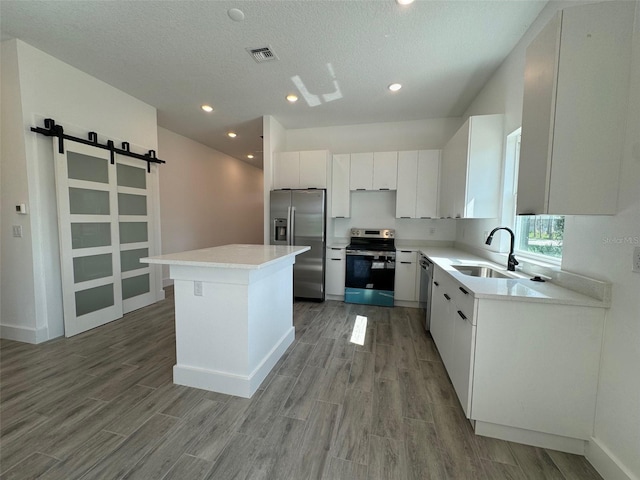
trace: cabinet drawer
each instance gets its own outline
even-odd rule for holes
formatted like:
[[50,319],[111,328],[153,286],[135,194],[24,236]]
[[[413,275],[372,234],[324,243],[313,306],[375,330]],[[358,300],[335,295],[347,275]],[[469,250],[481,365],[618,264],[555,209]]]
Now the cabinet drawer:
[[475,326],[475,299],[473,295],[469,290],[457,283],[455,285],[454,300],[455,298],[455,308],[459,311],[461,311],[466,318]]
[[415,263],[417,260],[417,252],[413,251],[403,250],[396,250],[396,263],[406,262]]

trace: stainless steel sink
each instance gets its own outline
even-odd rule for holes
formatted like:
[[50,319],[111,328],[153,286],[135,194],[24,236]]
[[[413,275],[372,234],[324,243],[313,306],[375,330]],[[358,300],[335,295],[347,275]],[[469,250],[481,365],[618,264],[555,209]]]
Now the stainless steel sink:
[[497,270],[487,266],[475,265],[453,265],[453,267],[461,273],[467,275],[476,277],[489,278],[514,278],[504,272]]

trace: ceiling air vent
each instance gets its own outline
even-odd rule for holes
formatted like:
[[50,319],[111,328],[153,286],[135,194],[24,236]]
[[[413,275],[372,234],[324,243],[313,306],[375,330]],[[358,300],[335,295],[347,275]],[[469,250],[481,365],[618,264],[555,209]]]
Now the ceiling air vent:
[[268,47],[255,48],[251,49],[250,47],[246,49],[257,63],[262,63],[264,62],[278,60],[278,58],[269,45]]

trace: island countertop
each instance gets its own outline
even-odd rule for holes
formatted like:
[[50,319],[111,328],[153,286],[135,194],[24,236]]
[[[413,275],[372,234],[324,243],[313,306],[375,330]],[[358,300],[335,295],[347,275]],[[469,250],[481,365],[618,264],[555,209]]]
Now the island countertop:
[[188,266],[221,268],[238,269],[260,269],[275,263],[287,257],[298,255],[309,250],[309,246],[256,245],[248,244],[232,244],[221,246],[156,256],[139,259],[142,263]]

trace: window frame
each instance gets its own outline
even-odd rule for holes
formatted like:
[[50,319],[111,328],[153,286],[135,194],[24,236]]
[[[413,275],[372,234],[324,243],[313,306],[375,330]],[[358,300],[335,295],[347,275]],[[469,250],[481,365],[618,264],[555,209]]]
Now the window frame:
[[[556,267],[561,266],[562,260],[562,254],[558,257],[537,253],[519,249],[521,230],[519,219],[522,215],[517,215],[515,205],[517,205],[518,187],[518,177],[520,156],[521,134],[521,126],[507,136],[507,149],[503,171],[503,175],[505,175],[505,181],[503,185],[503,222],[511,222],[515,236],[515,242],[514,253],[516,257],[523,260]],[[508,177],[512,184],[508,186],[507,177],[508,169],[512,169]],[[566,216],[556,215],[549,215],[553,217],[564,217],[566,223]],[[506,204],[510,206],[510,211],[505,211]]]

